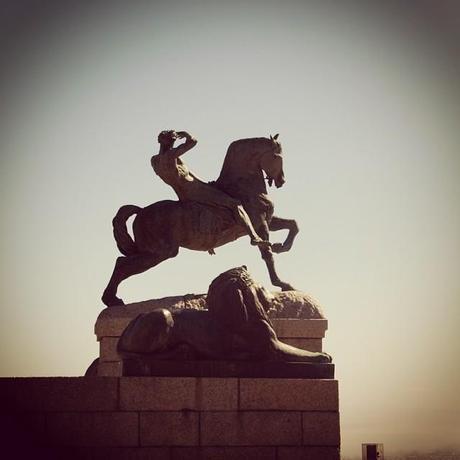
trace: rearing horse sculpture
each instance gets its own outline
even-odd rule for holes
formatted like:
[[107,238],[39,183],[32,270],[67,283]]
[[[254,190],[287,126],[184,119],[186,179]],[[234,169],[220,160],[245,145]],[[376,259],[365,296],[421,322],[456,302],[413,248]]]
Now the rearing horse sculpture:
[[[123,305],[123,301],[116,296],[119,284],[130,276],[141,273],[178,254],[180,247],[213,253],[214,248],[222,246],[248,233],[242,225],[237,222],[229,209],[205,205],[192,201],[180,201],[164,200],[142,208],[132,205],[125,205],[120,208],[113,220],[114,236],[118,247],[123,256],[118,257],[111,277],[102,297],[102,301],[108,306]],[[267,266],[272,284],[284,290],[294,289],[290,284],[280,280],[275,270],[273,253],[287,252],[291,247],[298,230],[296,222],[291,219],[283,219],[273,215],[273,203],[267,196],[266,178],[270,186],[274,183],[278,189],[285,183],[283,168],[282,150],[276,136],[268,138],[252,138],[235,141],[229,146],[220,175],[212,185],[240,201],[250,218],[258,235],[264,240],[269,240],[269,232],[285,229],[289,231],[285,241],[268,246],[258,247]],[[126,222],[134,213],[133,232],[133,240],[127,230]]]

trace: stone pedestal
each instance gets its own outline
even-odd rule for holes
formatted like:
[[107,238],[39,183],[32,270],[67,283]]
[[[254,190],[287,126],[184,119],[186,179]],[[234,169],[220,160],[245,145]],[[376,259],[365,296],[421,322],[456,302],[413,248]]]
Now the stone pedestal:
[[[340,460],[340,439],[338,381],[333,379],[334,364],[317,365],[306,363],[243,363],[237,366],[232,362],[183,362],[175,366],[172,362],[152,363],[153,368],[174,366],[175,376],[122,376],[122,363],[116,349],[118,340],[127,324],[140,313],[161,307],[186,306],[186,299],[181,297],[157,300],[103,310],[96,321],[95,332],[100,345],[100,360],[97,377],[61,378],[0,378],[2,452],[11,458],[156,459],[172,460],[189,459]],[[322,340],[328,325],[326,319],[276,319],[272,321],[279,338],[284,342],[314,351],[322,351]],[[299,375],[297,365],[304,365]]]
[[109,458],[114,460],[131,458],[142,459],[286,459],[339,460],[340,437],[338,403],[338,382],[332,379],[281,379],[165,377],[84,377],[80,378],[34,378],[0,379],[0,393],[2,401],[2,452],[14,453],[14,458]]
[[[95,333],[100,344],[98,376],[122,376],[122,367],[121,358],[117,352],[117,345],[119,338],[129,322],[139,314],[159,308],[182,308],[187,307],[187,297],[168,297],[168,298],[146,301],[119,307],[112,307],[104,309],[100,314],[95,325]],[[327,319],[272,319],[273,325],[279,339],[288,344],[311,351],[322,351],[322,340],[327,329]]]

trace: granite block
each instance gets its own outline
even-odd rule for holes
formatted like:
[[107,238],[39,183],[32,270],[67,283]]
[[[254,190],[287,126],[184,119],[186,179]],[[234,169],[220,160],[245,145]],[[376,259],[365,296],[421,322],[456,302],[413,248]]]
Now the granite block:
[[326,319],[273,319],[272,322],[278,337],[283,341],[283,338],[323,338],[328,327],[328,323]]
[[140,444],[143,446],[150,446],[154,445],[161,446],[197,446],[199,443],[199,416],[198,412],[190,411],[179,411],[177,412],[144,412],[140,413]]
[[120,361],[100,361],[98,365],[98,377],[121,377],[123,374],[123,363]]
[[67,412],[61,413],[51,413],[47,415],[46,428],[48,441],[53,445],[72,446],[102,446],[106,447],[119,446],[137,446],[139,433],[138,414],[134,412],[87,412],[83,413]]
[[120,406],[122,410],[137,410],[141,411],[166,410],[178,411],[183,410],[236,410],[238,402],[237,379],[179,377],[122,377],[120,381]]
[[243,447],[194,447],[172,448],[171,457],[172,460],[276,460],[276,447],[255,447],[245,446]]
[[338,380],[326,379],[250,379],[242,378],[240,381],[240,410],[291,410],[314,411],[338,411]]
[[303,445],[314,446],[340,446],[340,437],[339,412],[304,412],[302,415],[303,439]]
[[100,349],[99,354],[100,361],[121,361],[122,357],[118,354],[117,350],[117,346],[119,338],[117,337],[103,337],[98,344]]
[[270,412],[202,412],[201,417],[201,445],[206,446],[265,446],[288,445],[301,445],[301,414],[297,412]]
[[318,338],[282,338],[281,341],[289,345],[309,351],[320,352],[322,351],[322,339]]
[[307,447],[304,446],[300,447],[279,447],[277,459],[280,460],[340,460],[340,450],[335,447]]

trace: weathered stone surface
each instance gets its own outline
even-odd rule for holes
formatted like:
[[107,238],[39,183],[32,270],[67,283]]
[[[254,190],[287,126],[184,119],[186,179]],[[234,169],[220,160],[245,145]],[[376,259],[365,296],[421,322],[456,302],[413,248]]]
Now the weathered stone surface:
[[307,294],[300,291],[289,291],[274,292],[272,304],[269,312],[269,316],[274,319],[276,318],[307,319],[320,319],[324,318],[323,312],[321,307],[317,301]]
[[120,406],[122,410],[138,410],[142,411],[157,410],[236,410],[237,406],[237,379],[202,378],[152,377],[130,377],[120,379]]
[[278,460],[340,460],[340,449],[333,447],[304,447],[278,447]]
[[37,450],[35,456],[23,458],[54,460],[170,460],[170,453],[171,449],[168,447],[56,447]]
[[138,414],[134,412],[86,412],[82,413],[66,412],[60,413],[51,413],[47,415],[47,421],[46,425],[47,437],[52,444],[67,446],[137,446],[139,437]]
[[121,356],[118,354],[117,347],[118,342],[119,338],[117,337],[103,337],[100,341],[100,350],[99,354],[100,362],[117,362],[122,360]]
[[265,446],[288,445],[301,445],[301,412],[274,412],[266,411],[264,412],[205,412],[201,414],[201,442],[203,446]]
[[320,446],[340,446],[340,437],[339,414],[338,412],[304,412],[302,415],[303,437],[303,445]]
[[[206,294],[187,294],[189,295],[169,297],[128,304],[124,306],[118,306],[107,308],[101,311],[97,319],[95,326],[95,333],[99,340],[103,337],[119,337],[130,321],[141,313],[146,313],[161,308],[166,308],[172,311],[187,309],[196,309],[200,310],[206,308]],[[294,313],[292,318],[287,317],[286,310],[283,316],[269,315],[272,319],[276,333],[281,339],[285,337],[324,337],[324,333],[327,328],[327,322],[321,313],[308,315],[307,313],[298,314]],[[284,292],[276,292],[272,293],[276,304],[286,301],[291,311],[302,309],[304,304],[307,304],[310,297],[306,294],[295,291],[288,291]],[[325,323],[313,323],[309,326],[305,323],[296,323],[295,334],[297,335],[292,335],[291,328],[281,321],[298,319],[299,317],[303,321],[324,319]],[[294,303],[294,295],[298,297],[298,306],[292,306]],[[299,328],[307,334],[299,336]],[[278,322],[283,326],[281,329],[276,327]],[[311,330],[314,335],[307,335]],[[288,335],[284,335],[285,330]],[[321,309],[317,306],[318,311]]]
[[303,319],[273,319],[272,322],[277,335],[282,341],[282,338],[323,338],[327,329],[327,319],[311,319],[307,320]]
[[289,345],[302,349],[311,351],[315,351],[322,352],[322,338],[284,338],[278,337],[281,341]]
[[58,377],[48,378],[0,378],[0,392],[4,411],[108,411],[117,409],[117,379],[93,377]]
[[97,319],[95,326],[95,333],[98,338],[110,336],[115,337],[119,337],[131,320],[141,313],[146,313],[161,308],[167,308],[172,310],[193,308],[196,309],[204,309],[206,304],[205,298],[205,294],[189,294],[182,296],[173,296],[133,303],[123,306],[115,306],[102,310]]
[[123,374],[123,365],[121,361],[100,361],[98,365],[98,377],[121,377]]
[[338,384],[337,380],[305,379],[248,379],[242,378],[240,381],[240,410],[291,410],[314,411],[338,411]]
[[254,361],[210,361],[206,360],[194,361],[178,361],[158,360],[148,357],[143,357],[139,359],[131,358],[123,361],[123,376],[130,376],[186,377],[215,377],[230,378],[234,377],[245,378],[273,378],[330,379],[334,378],[335,365],[328,363],[322,364],[298,362]]
[[243,447],[175,447],[171,449],[171,459],[174,460],[276,460],[276,447],[255,447],[245,446]]
[[12,446],[28,448],[46,445],[45,426],[45,414],[41,413],[25,413],[15,412],[13,413],[2,413],[0,416],[0,452],[5,455],[4,448],[7,443],[13,448]]
[[140,444],[143,446],[150,446],[154,445],[161,446],[195,446],[199,444],[199,416],[198,412],[190,411],[181,411],[179,412],[142,412],[140,415]]

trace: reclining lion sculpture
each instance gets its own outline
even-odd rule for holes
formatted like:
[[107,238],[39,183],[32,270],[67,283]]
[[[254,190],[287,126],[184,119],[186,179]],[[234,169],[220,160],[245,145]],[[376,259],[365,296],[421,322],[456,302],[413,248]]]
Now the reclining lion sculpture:
[[178,311],[173,311],[163,308],[139,315],[127,326],[118,343],[118,351],[124,358],[146,356],[157,359],[183,359],[270,361],[328,363],[333,359],[326,353],[306,351],[283,343],[277,337],[267,312],[273,304],[272,294],[259,284],[253,280],[246,267],[242,266],[228,270],[214,279],[209,288],[206,301],[208,310],[189,309]]

